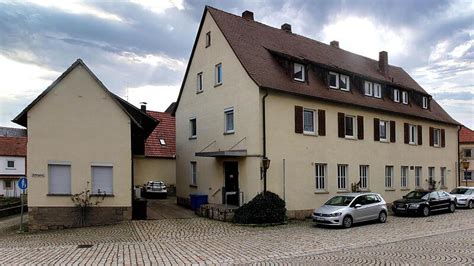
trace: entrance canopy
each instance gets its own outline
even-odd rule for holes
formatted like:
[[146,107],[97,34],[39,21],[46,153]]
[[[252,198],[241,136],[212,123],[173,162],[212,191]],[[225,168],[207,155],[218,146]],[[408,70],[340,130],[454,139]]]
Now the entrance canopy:
[[213,157],[217,158],[234,157],[246,157],[247,155],[247,150],[228,150],[226,151],[221,151],[201,152],[197,152],[196,151],[195,156],[202,157]]

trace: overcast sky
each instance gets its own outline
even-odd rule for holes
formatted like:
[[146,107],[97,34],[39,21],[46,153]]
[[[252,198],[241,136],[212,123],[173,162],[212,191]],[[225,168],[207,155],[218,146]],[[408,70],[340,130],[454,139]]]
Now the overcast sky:
[[285,23],[292,24],[293,32],[328,43],[332,40],[338,40],[342,48],[377,60],[380,50],[388,51],[389,63],[402,67],[458,121],[474,129],[474,1],[367,1],[202,1],[171,0],[141,1],[63,1],[45,0],[11,1],[0,0],[0,126],[19,126],[10,122],[15,116],[78,58],[82,59],[110,90],[136,105],[143,101],[148,102],[148,109],[163,111],[172,102],[176,100],[205,4],[239,15],[245,10],[253,11],[256,20],[275,27]]

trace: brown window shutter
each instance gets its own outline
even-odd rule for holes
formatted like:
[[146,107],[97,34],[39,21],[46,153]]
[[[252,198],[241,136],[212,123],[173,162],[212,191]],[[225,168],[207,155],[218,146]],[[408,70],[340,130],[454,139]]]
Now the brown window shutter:
[[409,144],[409,125],[408,123],[404,123],[404,142],[405,144]]
[[380,120],[378,118],[374,118],[374,141],[379,141],[380,139]]
[[344,138],[345,136],[345,120],[344,122],[345,117],[344,113],[338,113],[338,137],[340,138]]
[[318,110],[318,135],[320,136],[324,136],[326,135],[326,131],[325,124],[326,126],[325,117],[325,110]]
[[420,125],[417,126],[418,138],[418,145],[422,145],[423,141],[422,143],[422,126]]
[[395,143],[396,141],[396,125],[395,121],[390,121],[390,142]]
[[433,127],[429,127],[429,146],[434,146],[434,129]]
[[363,140],[364,138],[364,120],[363,116],[357,116],[357,135],[359,140]]
[[445,147],[445,129],[441,129],[441,147]]
[[303,133],[303,107],[299,106],[295,106],[295,133]]

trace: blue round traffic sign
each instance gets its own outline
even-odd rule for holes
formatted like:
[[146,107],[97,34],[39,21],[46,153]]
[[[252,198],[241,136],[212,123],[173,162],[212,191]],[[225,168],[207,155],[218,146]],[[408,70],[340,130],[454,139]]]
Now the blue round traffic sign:
[[26,177],[23,177],[19,179],[18,183],[18,187],[23,190],[25,190],[27,188],[28,184],[27,179]]

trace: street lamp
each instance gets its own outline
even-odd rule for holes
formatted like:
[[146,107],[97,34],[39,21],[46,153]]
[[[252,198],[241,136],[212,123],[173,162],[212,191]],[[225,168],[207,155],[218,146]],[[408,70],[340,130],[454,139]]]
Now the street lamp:
[[468,186],[467,173],[468,168],[469,170],[470,162],[468,160],[464,159],[461,163],[462,163],[462,166],[465,172],[464,178],[466,183],[466,186]]
[[267,158],[267,157],[263,157],[265,158],[262,158],[262,167],[263,171],[264,187],[264,193],[265,193],[267,189],[266,188],[266,184],[267,170],[269,169],[270,163],[270,159]]

